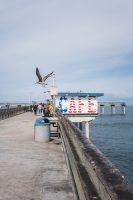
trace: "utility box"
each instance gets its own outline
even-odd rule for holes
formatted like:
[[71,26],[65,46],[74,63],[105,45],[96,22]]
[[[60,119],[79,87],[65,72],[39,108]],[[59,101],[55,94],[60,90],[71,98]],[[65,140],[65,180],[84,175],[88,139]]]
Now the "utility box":
[[34,125],[34,137],[35,141],[42,142],[49,142],[50,138],[50,124],[48,118],[44,117],[39,117],[41,118],[37,118]]

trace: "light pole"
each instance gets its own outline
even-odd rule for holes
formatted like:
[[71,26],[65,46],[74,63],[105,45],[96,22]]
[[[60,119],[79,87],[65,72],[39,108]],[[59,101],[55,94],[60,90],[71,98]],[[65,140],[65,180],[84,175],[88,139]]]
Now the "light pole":
[[52,100],[53,106],[53,115],[55,118],[55,101],[56,97],[58,94],[58,88],[59,87],[55,86],[55,73],[53,76],[53,84],[50,88],[50,92]]

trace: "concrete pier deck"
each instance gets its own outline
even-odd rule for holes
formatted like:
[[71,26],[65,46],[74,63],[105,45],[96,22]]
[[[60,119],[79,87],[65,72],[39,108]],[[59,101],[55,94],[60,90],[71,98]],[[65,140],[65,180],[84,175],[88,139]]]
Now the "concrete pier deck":
[[20,115],[0,121],[0,200],[56,200],[73,200],[74,198],[72,187],[71,179],[69,175],[66,163],[64,154],[62,150],[62,146],[57,139],[53,140],[48,143],[40,143],[34,141],[34,126],[35,116],[31,113],[25,113]]

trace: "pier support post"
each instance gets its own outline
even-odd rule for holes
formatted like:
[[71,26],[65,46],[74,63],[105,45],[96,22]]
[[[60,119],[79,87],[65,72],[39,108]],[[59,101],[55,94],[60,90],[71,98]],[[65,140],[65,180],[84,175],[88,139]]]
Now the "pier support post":
[[79,122],[79,128],[82,132],[83,129],[83,125],[82,122]]
[[111,114],[115,114],[115,105],[113,104],[111,104]]
[[125,104],[121,104],[121,113],[124,114],[126,113],[125,106]]
[[82,131],[83,131],[83,126],[82,122],[74,122],[75,126],[78,128]]
[[104,114],[104,105],[100,105],[100,114]]
[[89,122],[87,120],[85,123],[85,136],[89,139],[90,139],[89,132]]
[[76,122],[74,122],[74,124],[77,128],[78,127],[78,123]]
[[80,122],[76,122],[78,128],[80,129]]

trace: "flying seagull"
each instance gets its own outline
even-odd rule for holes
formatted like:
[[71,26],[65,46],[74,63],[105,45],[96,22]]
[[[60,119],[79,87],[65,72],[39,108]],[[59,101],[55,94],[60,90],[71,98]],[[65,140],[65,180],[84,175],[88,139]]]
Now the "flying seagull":
[[36,74],[38,78],[38,82],[35,83],[42,84],[43,86],[47,85],[45,82],[47,79],[53,75],[53,72],[52,72],[48,74],[42,78],[42,76],[40,74],[38,67],[36,69]]

